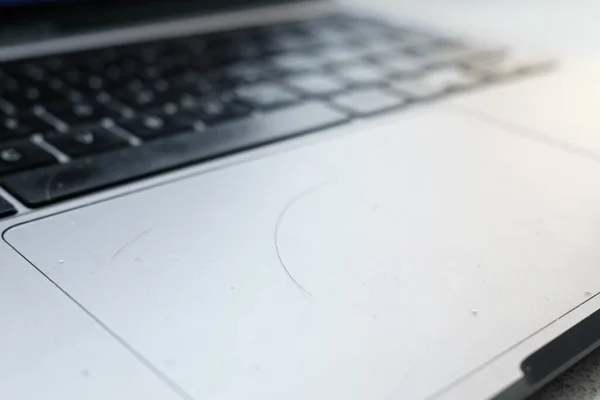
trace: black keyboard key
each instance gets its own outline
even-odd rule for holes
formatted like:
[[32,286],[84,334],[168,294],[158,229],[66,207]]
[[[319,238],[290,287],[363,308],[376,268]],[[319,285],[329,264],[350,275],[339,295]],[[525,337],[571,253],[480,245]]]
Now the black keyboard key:
[[320,42],[333,45],[338,45],[347,43],[352,37],[350,33],[346,31],[342,30],[320,21],[306,21],[305,25],[317,38]]
[[428,70],[423,74],[413,78],[392,80],[391,85],[392,88],[412,100],[419,100],[439,96],[449,91],[454,90],[465,89],[478,83],[480,79],[477,75],[459,67],[449,66]]
[[171,85],[181,91],[182,94],[197,97],[217,96],[237,85],[239,82],[232,84],[232,80],[225,77],[214,76],[194,76],[193,74],[189,74],[169,80]]
[[51,144],[62,152],[74,158],[103,152],[116,149],[122,147],[127,146],[129,142],[104,128],[98,127],[45,137],[46,141]]
[[117,122],[117,126],[143,139],[151,139],[161,136],[179,133],[192,130],[192,125],[183,121],[176,117],[163,113],[158,114],[148,114],[129,120],[122,120]]
[[325,65],[326,61],[316,55],[306,52],[296,52],[298,53],[291,52],[273,57],[269,60],[275,71],[283,75],[286,75],[298,73],[303,73],[317,70]]
[[344,44],[340,45],[336,44],[337,45],[330,45],[317,48],[314,53],[324,60],[325,64],[341,64],[351,62],[358,62],[369,53],[365,48],[365,47],[348,44]]
[[142,82],[147,84],[151,84],[156,81],[160,80],[173,75],[166,72],[171,70],[176,75],[180,73],[180,71],[174,71],[175,67],[169,68],[163,67],[153,64],[142,66],[136,75],[136,79]]
[[406,49],[408,51],[421,57],[442,60],[440,59],[450,60],[470,54],[475,50],[463,43],[441,39],[432,39],[427,42],[420,45],[415,45]]
[[129,64],[129,60],[118,60],[103,67],[102,71],[97,71],[102,73],[102,75],[107,81],[107,85],[114,88],[119,88],[126,87],[131,80],[135,78],[136,72],[140,72],[142,68],[141,66],[133,61]]
[[262,145],[342,123],[348,120],[346,115],[331,109],[319,102],[309,102],[304,104],[280,109],[258,116],[215,127],[203,133],[196,132],[174,136],[151,142],[139,147],[133,147],[99,155],[75,160],[71,163],[48,167],[9,176],[3,180],[4,186],[27,205],[34,207],[65,199],[135,179]]
[[147,65],[154,65],[160,62],[161,57],[163,60],[171,55],[167,53],[167,48],[159,42],[153,43],[147,43],[142,46],[130,46],[129,51],[132,56],[139,60],[142,64]]
[[159,107],[165,103],[165,99],[155,91],[147,88],[140,90],[133,90],[127,89],[110,92],[109,93],[112,98],[134,110],[145,110]]
[[37,82],[43,82],[51,78],[48,72],[40,63],[30,62],[22,65],[18,63],[13,64],[17,67],[17,71],[9,71],[7,75],[15,76],[20,75],[25,78]]
[[446,88],[443,86],[433,82],[431,82],[422,78],[417,80],[405,79],[392,82],[391,87],[396,90],[401,94],[411,100],[423,100],[442,95],[446,92]]
[[7,201],[1,197],[0,198],[0,218],[6,217],[12,215],[16,213],[16,209]]
[[291,104],[299,100],[299,96],[283,86],[276,83],[264,83],[241,87],[236,92],[240,99],[247,103],[262,109],[267,109]]
[[382,39],[396,39],[403,36],[405,32],[404,30],[388,25],[381,21],[369,19],[353,18],[351,17],[346,20],[349,21],[353,20],[348,26],[354,34],[360,37],[374,41]]
[[59,56],[51,56],[37,60],[43,67],[49,71],[54,72],[62,70],[66,67],[66,58]]
[[316,44],[318,39],[315,36],[304,30],[298,29],[294,29],[294,27],[283,27],[279,29],[272,30],[272,35],[261,45],[267,52],[281,52],[310,47]]
[[109,85],[106,78],[100,73],[92,74],[86,77],[85,83],[89,89],[88,93],[92,93],[96,91],[106,89]]
[[272,72],[267,64],[255,61],[253,62],[244,62],[227,67],[223,73],[224,76],[236,82],[245,83],[252,83],[264,80],[270,78]]
[[401,36],[402,46],[402,51],[410,51],[422,47],[429,45],[436,40],[433,36],[420,32],[405,30]]
[[72,80],[60,79],[55,80],[55,86],[63,86],[68,91],[73,90],[82,95],[89,96],[93,96],[97,91],[106,89],[109,85],[108,79],[100,72],[88,74],[81,74],[71,71],[71,75],[65,73],[66,76],[70,76]]
[[252,37],[247,35],[245,36],[241,36],[235,39],[235,42],[228,48],[221,52],[221,54],[227,54],[231,58],[239,57],[239,60],[247,60],[257,58],[267,54],[268,50],[267,46],[264,45],[264,43],[255,41]]
[[401,53],[399,54],[392,54],[379,57],[375,59],[378,64],[381,65],[384,71],[391,76],[398,76],[402,77],[407,76],[413,76],[423,71],[428,66],[423,60],[416,57]]
[[13,77],[8,75],[4,71],[0,71],[0,97],[4,98],[4,100],[8,100],[10,96],[20,95],[21,90],[23,85],[19,81]]
[[[242,78],[229,74],[224,71],[213,71],[204,75],[208,82],[197,82],[198,87],[206,93],[207,92],[208,87],[210,91],[219,93],[236,87],[246,82]],[[205,85],[204,89],[201,87]]]
[[416,80],[410,79],[405,79],[394,81],[392,82],[391,87],[411,100],[422,100],[442,95],[446,90],[445,86],[428,80],[425,78],[420,78]]
[[18,110],[26,110],[31,109],[34,105],[57,101],[61,101],[66,99],[66,96],[53,89],[34,85],[28,85],[26,86],[20,86],[17,91],[8,91],[0,92],[0,97],[16,108]]
[[403,41],[396,38],[388,37],[376,37],[374,38],[367,38],[358,41],[366,51],[366,55],[374,56],[382,54],[387,54],[403,50],[407,46]]
[[97,122],[105,118],[117,116],[117,113],[108,108],[104,105],[94,101],[86,101],[82,102],[66,102],[51,104],[44,107],[49,113],[70,126],[75,126],[93,123]]
[[236,96],[225,96],[215,96],[212,98],[198,100],[188,111],[186,117],[194,122],[200,121],[208,125],[220,123],[244,117],[251,113],[254,110],[248,105],[239,101]]
[[43,133],[54,128],[53,126],[31,113],[6,114],[0,113],[0,141],[11,139],[20,136],[25,136],[37,133]]
[[315,44],[315,40],[311,38],[307,37],[291,36],[286,37],[276,37],[272,40],[268,42],[262,44],[262,48],[267,52],[281,52],[293,50],[301,48],[305,48]]
[[287,85],[305,95],[312,96],[329,96],[344,91],[347,87],[346,83],[331,75],[326,73],[317,73],[315,74],[304,75],[291,78],[286,81]]
[[363,116],[374,114],[402,106],[405,102],[404,99],[383,89],[375,88],[359,89],[344,93],[332,98],[331,101],[339,107],[349,111],[354,115]]
[[67,85],[79,86],[80,84],[83,88],[87,76],[83,69],[72,64],[65,60],[57,56],[53,58],[57,62],[56,68],[50,68],[55,76],[62,82]]
[[221,69],[233,64],[241,62],[246,59],[246,53],[244,49],[231,40],[218,44],[210,45],[210,49],[208,53],[204,53],[204,57],[196,57],[196,65],[200,67],[210,66],[212,68],[217,69]]
[[58,161],[51,155],[36,145],[28,141],[22,141],[20,142],[0,146],[0,175],[5,175],[14,172],[38,167],[51,164]]
[[352,85],[360,86],[365,85],[374,85],[383,83],[388,79],[381,67],[364,63],[362,64],[353,64],[340,67],[334,70],[335,74]]
[[36,82],[27,78],[22,77],[17,80],[15,77],[6,75],[0,79],[0,98],[1,98],[19,111],[31,109],[34,105],[49,102],[65,100],[66,96],[62,93],[50,87],[44,82]]
[[191,68],[178,68],[174,69],[171,69],[162,74],[162,80],[166,81],[171,87],[185,87],[190,86],[197,82],[202,80],[206,80],[205,74],[195,69]]

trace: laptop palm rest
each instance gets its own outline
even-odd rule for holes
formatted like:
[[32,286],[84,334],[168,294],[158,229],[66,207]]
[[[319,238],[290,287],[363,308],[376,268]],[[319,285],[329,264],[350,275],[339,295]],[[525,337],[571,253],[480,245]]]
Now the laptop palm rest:
[[437,107],[382,120],[328,140],[199,175],[16,227],[5,233],[4,238],[67,293],[192,396],[199,399],[308,399],[422,398],[434,394],[538,330],[600,290],[600,249],[597,245],[600,222],[600,185],[600,168],[596,163]]

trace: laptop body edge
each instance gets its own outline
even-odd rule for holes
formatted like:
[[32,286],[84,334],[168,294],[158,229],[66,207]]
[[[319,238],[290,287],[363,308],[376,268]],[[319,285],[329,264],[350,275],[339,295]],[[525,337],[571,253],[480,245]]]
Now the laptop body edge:
[[[506,360],[510,360],[511,378],[522,376],[515,372],[526,357],[543,350],[546,345],[555,339],[560,340],[561,334],[576,326],[580,321],[589,321],[588,316],[599,308],[600,301],[593,297],[574,308],[569,312],[561,316],[557,315],[555,320],[515,346],[482,367],[454,382],[446,389],[433,396],[437,398],[479,398],[479,394],[485,396],[494,395],[489,390],[489,375],[494,371],[506,371],[508,368]],[[205,21],[212,20],[214,24],[205,25],[200,31],[208,31],[240,25],[244,26],[277,21],[298,18],[300,9],[307,11],[300,3],[283,6],[267,7],[263,10],[249,11],[238,11],[230,14],[214,17],[210,16],[191,19],[187,22],[163,23],[165,29],[156,37],[175,36],[198,31],[198,26]],[[126,37],[133,42],[147,37],[147,33],[156,27],[131,28],[118,32],[88,34],[89,42],[82,42],[73,48],[76,39],[65,38],[57,39],[39,46],[23,44],[8,47],[3,56],[7,60],[19,59],[24,56],[87,48],[105,45]],[[2,223],[5,236],[16,222],[21,223],[81,207],[85,208],[90,202],[88,198],[68,204],[61,210],[61,206],[45,211],[35,211],[21,217],[13,222],[9,220]],[[528,387],[536,389],[563,368],[566,363],[572,363],[574,359],[567,357],[545,374],[532,382]],[[334,9],[329,2],[311,2],[311,10],[302,15],[308,16]],[[182,170],[165,177],[152,178],[150,182],[171,182],[176,175],[185,180],[192,170]],[[219,164],[228,165],[236,164],[235,160],[222,160],[209,165],[207,170],[218,168]],[[592,341],[583,349],[579,349],[578,355],[572,354],[576,358],[593,349],[597,344]],[[136,191],[133,186],[123,188],[123,193],[132,193]],[[283,150],[267,150],[264,156],[272,152],[278,153]],[[260,158],[263,150],[259,150],[253,157]],[[501,386],[505,386],[514,382],[506,379]],[[100,194],[98,200],[110,198]],[[519,365],[514,365],[515,357],[519,359]],[[7,252],[7,260],[13,258]],[[479,381],[481,391],[476,390]],[[148,187],[146,182],[139,187]],[[241,155],[242,160],[249,155]],[[18,269],[13,269],[13,273],[18,273]],[[64,303],[60,307],[69,308]],[[196,171],[204,171],[203,167]],[[290,149],[296,146],[291,144]]]

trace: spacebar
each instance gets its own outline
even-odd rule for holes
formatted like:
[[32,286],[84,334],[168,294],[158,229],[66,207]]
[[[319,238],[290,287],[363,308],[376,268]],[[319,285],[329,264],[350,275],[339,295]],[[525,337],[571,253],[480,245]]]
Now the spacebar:
[[345,115],[329,108],[319,102],[314,101],[214,127],[203,132],[184,133],[118,151],[72,161],[66,164],[60,164],[8,176],[2,179],[3,186],[26,205],[33,207],[37,207],[168,170],[265,144],[341,123],[348,119]]

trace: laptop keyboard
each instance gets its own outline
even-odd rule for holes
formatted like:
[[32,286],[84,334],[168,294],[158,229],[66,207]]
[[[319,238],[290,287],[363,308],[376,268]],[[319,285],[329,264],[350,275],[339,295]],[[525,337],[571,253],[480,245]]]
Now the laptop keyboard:
[[[503,52],[471,47],[462,42],[372,20],[345,15],[333,15],[313,19],[85,51],[0,64],[0,186],[26,206],[35,208],[155,174],[316,131],[365,117],[535,71],[547,64],[513,59]],[[15,213],[9,203],[0,198],[0,217]]]

